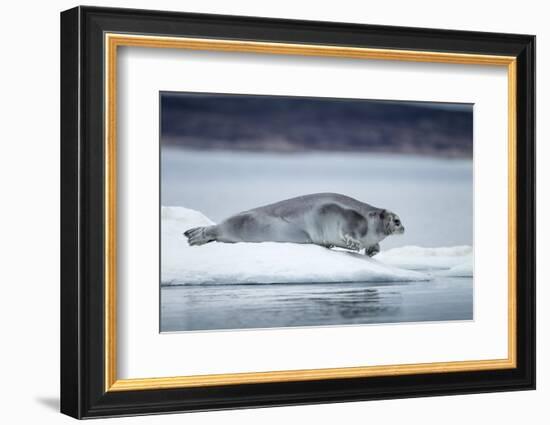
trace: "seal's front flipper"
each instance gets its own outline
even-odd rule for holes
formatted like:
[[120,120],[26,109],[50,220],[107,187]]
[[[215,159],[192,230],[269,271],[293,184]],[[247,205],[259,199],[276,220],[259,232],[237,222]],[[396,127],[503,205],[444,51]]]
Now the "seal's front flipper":
[[380,246],[377,242],[377,244],[371,246],[367,248],[366,247],[365,254],[366,256],[372,257],[380,252]]
[[216,240],[216,226],[206,226],[204,227],[198,227],[192,228],[184,232],[184,234],[188,239],[189,245],[193,246],[197,245],[197,246],[205,244]]
[[347,234],[345,235],[344,236],[344,241],[345,247],[351,250],[358,251],[361,249],[361,243],[348,234]]

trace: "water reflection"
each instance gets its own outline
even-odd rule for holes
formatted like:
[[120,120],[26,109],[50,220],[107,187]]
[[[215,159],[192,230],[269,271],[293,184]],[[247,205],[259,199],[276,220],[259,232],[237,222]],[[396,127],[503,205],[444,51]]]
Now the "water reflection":
[[387,313],[394,312],[399,309],[402,298],[400,292],[381,292],[375,288],[364,288],[339,292],[331,291],[323,293],[318,291],[303,299],[289,298],[281,299],[281,302],[311,304],[315,306],[318,310],[319,315],[327,317],[339,316],[345,319],[353,319],[373,315],[377,315],[383,312]]
[[176,331],[260,328],[299,326],[323,326],[349,324],[388,323],[439,320],[472,320],[472,279],[441,278],[435,281],[428,282],[389,284],[356,283],[306,284],[181,286],[161,288],[161,321],[162,331]]

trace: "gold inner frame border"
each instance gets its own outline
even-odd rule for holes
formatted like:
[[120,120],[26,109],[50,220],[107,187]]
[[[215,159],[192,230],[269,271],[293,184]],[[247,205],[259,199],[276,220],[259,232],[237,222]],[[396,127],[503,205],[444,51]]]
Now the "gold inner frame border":
[[[404,375],[427,373],[443,373],[505,369],[516,368],[516,339],[517,232],[516,225],[517,203],[516,174],[517,135],[516,126],[516,94],[517,78],[515,57],[489,55],[351,47],[247,41],[106,33],[104,37],[105,57],[104,69],[105,75],[105,113],[104,117],[105,177],[104,195],[105,233],[104,311],[105,365],[104,373],[105,391],[126,391],[281,382]],[[117,116],[116,103],[117,95],[117,52],[119,46],[180,49],[269,54],[315,56],[398,61],[503,66],[507,68],[508,78],[508,358],[502,359],[370,366],[274,371],[204,375],[118,379],[116,370],[117,358],[116,286],[117,268],[116,216],[117,206],[116,156]]]

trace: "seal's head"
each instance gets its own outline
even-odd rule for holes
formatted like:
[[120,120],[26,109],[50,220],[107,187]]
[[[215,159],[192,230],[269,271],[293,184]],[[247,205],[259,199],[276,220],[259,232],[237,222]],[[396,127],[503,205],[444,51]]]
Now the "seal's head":
[[386,236],[396,234],[404,234],[405,229],[401,220],[398,215],[390,211],[384,209],[382,210],[374,211],[368,214],[373,215],[379,219],[378,231],[382,233]]

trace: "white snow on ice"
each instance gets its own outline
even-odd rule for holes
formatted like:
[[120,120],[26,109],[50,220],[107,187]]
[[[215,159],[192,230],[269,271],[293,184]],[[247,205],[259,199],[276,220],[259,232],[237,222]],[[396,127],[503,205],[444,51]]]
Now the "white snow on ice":
[[470,255],[465,262],[452,267],[447,270],[438,271],[436,274],[440,276],[455,277],[473,277],[473,257]]
[[163,285],[204,284],[312,283],[422,281],[431,279],[431,272],[435,270],[437,275],[460,277],[472,276],[472,249],[468,246],[441,248],[424,248],[412,246],[396,248],[380,253],[374,258],[351,252],[331,250],[314,245],[303,245],[287,243],[245,243],[229,244],[213,242],[202,246],[189,246],[183,232],[192,227],[214,224],[211,220],[198,211],[181,207],[161,207],[161,280]]
[[[464,273],[469,269],[470,271],[468,276],[472,277],[473,255],[473,251],[471,246],[464,245],[464,246],[429,248],[414,246],[407,246],[398,248],[394,248],[380,253],[376,256],[376,259],[386,264],[392,265],[396,267],[412,270],[429,270],[433,271],[440,270],[437,274],[442,276],[445,272],[456,269],[460,274],[456,276],[466,276]],[[454,274],[444,274],[447,276],[455,276]]]

